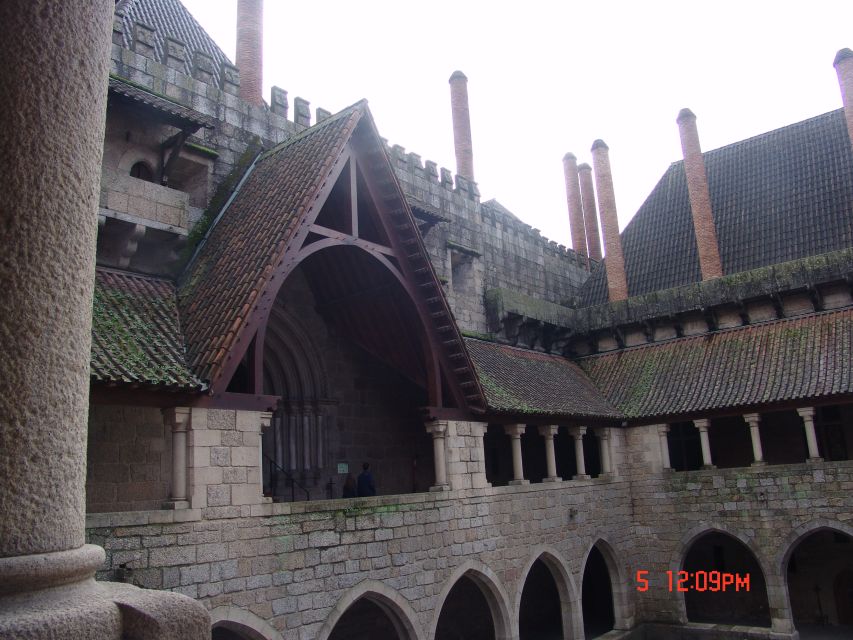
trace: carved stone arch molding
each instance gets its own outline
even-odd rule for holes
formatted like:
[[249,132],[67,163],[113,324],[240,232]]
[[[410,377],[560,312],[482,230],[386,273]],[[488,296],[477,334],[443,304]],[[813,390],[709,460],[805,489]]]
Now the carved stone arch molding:
[[381,582],[373,580],[366,580],[353,587],[343,595],[334,608],[330,611],[316,636],[316,640],[328,640],[337,624],[350,608],[354,604],[360,600],[367,599],[380,608],[392,622],[401,640],[426,640],[418,621],[418,617],[407,600],[401,595]]
[[631,586],[633,582],[629,579],[628,572],[615,546],[604,535],[599,535],[593,538],[593,542],[587,547],[582,559],[579,576],[582,591],[583,577],[588,558],[593,548],[597,548],[604,559],[610,577],[614,611],[614,629],[619,630],[631,629],[634,625],[634,613]]
[[281,640],[281,634],[265,620],[246,610],[232,605],[215,607],[210,613],[211,621],[211,627],[222,627],[246,636],[250,640]]

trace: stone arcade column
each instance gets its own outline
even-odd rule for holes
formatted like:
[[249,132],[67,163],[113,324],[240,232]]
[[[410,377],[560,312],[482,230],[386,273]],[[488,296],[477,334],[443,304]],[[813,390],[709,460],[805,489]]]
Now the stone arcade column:
[[443,421],[436,421],[426,426],[427,432],[431,434],[433,438],[433,446],[435,473],[435,485],[431,486],[429,490],[433,492],[449,490],[449,485],[447,479],[447,469],[445,453],[445,437],[447,429],[447,422]]
[[548,426],[540,426],[538,429],[540,435],[544,438],[546,458],[547,477],[543,479],[543,482],[558,482],[563,479],[557,476],[554,443],[554,438],[559,428],[553,424]]
[[743,415],[745,422],[749,425],[752,444],[754,461],[751,466],[764,466],[765,464],[760,436],[760,416],[757,412]]
[[611,456],[610,443],[611,429],[606,427],[596,430],[600,446],[601,466],[602,474],[611,475],[613,473]]
[[672,467],[669,452],[668,438],[667,435],[669,433],[670,429],[669,425],[665,424],[657,425],[662,464],[663,471],[671,471]]
[[693,422],[699,431],[703,464],[703,468],[708,469],[714,468],[711,454],[708,430],[710,425],[710,419],[698,419]]
[[187,497],[187,433],[190,421],[191,409],[187,407],[178,407],[163,410],[164,420],[171,427],[172,435],[172,475],[171,498],[163,506],[167,508],[176,509],[188,508],[189,504]]
[[529,481],[524,479],[522,456],[521,436],[525,431],[526,425],[520,424],[504,425],[505,433],[511,437],[513,468],[513,473],[514,479],[509,482],[510,485],[520,485],[529,484]]
[[818,462],[822,461],[819,451],[814,424],[815,407],[803,407],[797,409],[797,412],[803,420],[807,442],[809,458],[808,459],[809,462]]
[[586,472],[583,445],[583,437],[587,431],[587,427],[580,426],[578,427],[571,427],[569,431],[574,440],[574,446],[575,452],[577,473],[573,479],[589,479],[590,477]]
[[107,0],[8,0],[0,4],[0,57],[5,63],[0,79],[0,173],[4,178],[4,196],[0,211],[0,285],[4,302],[0,322],[0,536],[0,638],[187,639],[210,638],[209,616],[202,605],[180,594],[142,590],[122,583],[95,583],[94,574],[106,558],[102,548],[85,544],[85,469],[92,305],[99,182],[103,144],[111,27],[114,3]]

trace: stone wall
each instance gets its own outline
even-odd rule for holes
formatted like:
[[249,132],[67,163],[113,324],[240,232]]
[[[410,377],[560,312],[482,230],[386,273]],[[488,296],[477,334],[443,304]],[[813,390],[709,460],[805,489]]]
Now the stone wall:
[[159,409],[147,407],[91,406],[89,414],[86,494],[86,508],[88,513],[153,509],[159,509],[162,502],[168,499],[171,479],[171,438]]

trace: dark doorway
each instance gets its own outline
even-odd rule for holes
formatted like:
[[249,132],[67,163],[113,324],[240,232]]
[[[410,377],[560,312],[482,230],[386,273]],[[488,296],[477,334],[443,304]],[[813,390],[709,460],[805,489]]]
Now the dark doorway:
[[522,592],[519,621],[520,640],[562,640],[563,636],[562,621],[562,608],[558,589],[551,571],[541,559],[535,561],[528,573]]
[[490,424],[484,435],[484,446],[487,480],[494,486],[506,486],[513,477],[511,442],[510,436],[506,435],[503,425]]
[[702,468],[702,458],[700,438],[698,430],[692,422],[671,423],[667,438],[672,468],[677,471],[697,470]]
[[613,629],[615,621],[612,588],[609,571],[605,559],[597,547],[593,547],[587,560],[583,575],[582,594],[582,603],[585,637],[589,639],[597,637]]
[[545,446],[545,442],[544,437],[540,435],[537,426],[528,426],[524,433],[521,437],[523,466],[525,479],[532,483],[541,483],[543,479],[547,474]]
[[555,453],[558,476],[565,480],[571,480],[577,473],[574,439],[565,427],[561,427],[555,437]]
[[582,438],[584,457],[586,472],[590,477],[598,477],[601,473],[600,441],[598,437],[592,430],[588,429]]
[[496,636],[490,608],[486,599],[479,586],[470,578],[463,576],[452,588],[445,599],[438,621],[435,640],[494,640]]
[[367,598],[361,598],[348,608],[344,615],[339,619],[330,635],[328,640],[405,640],[398,632],[397,626],[384,608]]
[[[715,623],[770,627],[769,606],[764,575],[754,555],[742,542],[731,536],[717,532],[711,532],[700,537],[690,546],[681,569],[688,574],[674,575],[672,590],[677,593],[680,587],[687,590],[684,594],[688,620],[692,622]],[[734,575],[732,584],[723,584],[729,575]],[[745,585],[744,579],[748,579],[748,591]]]
[[803,638],[807,638],[811,627],[834,627],[847,630],[849,637],[853,637],[853,538],[840,532],[825,529],[814,532],[802,539],[796,546],[790,556],[787,571],[788,587],[794,623]]
[[259,636],[255,633],[244,633],[237,630],[238,624],[230,622],[217,623],[212,629],[211,636],[212,640],[255,640]]

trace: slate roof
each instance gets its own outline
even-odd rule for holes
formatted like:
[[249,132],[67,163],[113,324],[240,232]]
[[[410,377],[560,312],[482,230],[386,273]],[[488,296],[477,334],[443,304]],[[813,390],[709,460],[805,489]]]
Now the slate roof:
[[[842,110],[837,110],[715,150],[704,153],[712,205],[724,273],[729,274],[845,248],[853,244],[853,154]],[[701,280],[683,161],[672,164],[621,235],[630,296],[634,296],[696,282]],[[580,294],[581,307],[607,302],[607,288],[604,268],[600,266],[593,271]]]
[[119,77],[111,76],[109,80],[109,89],[111,93],[130,101],[146,105],[165,113],[170,123],[179,128],[186,128],[191,125],[197,129],[201,127],[214,128],[215,124],[214,119],[201,113],[164,97],[159,96],[146,89]]
[[92,341],[90,373],[92,382],[164,387],[172,390],[199,391],[204,389],[203,383],[190,371],[186,360],[178,315],[174,284],[161,279],[98,268],[96,274],[93,309]]
[[578,365],[565,358],[466,337],[464,341],[486,396],[488,409],[494,412],[569,417],[621,418],[620,414],[601,393]]
[[366,108],[363,102],[344,110],[283,143],[260,158],[253,167],[231,203],[212,228],[183,275],[179,287],[179,306],[184,327],[190,365],[200,378],[210,382],[220,373],[224,360],[248,322],[250,313],[269,283],[275,267],[280,264],[288,241],[294,233],[298,220],[312,204]]
[[130,50],[134,21],[145,23],[155,29],[155,52],[158,60],[162,59],[166,37],[176,38],[187,46],[186,74],[191,75],[195,51],[200,51],[212,57],[214,61],[214,74],[216,86],[220,84],[220,70],[223,63],[232,64],[225,54],[183,5],[179,0],[120,0],[116,5],[115,12],[123,14],[124,36],[124,46]]
[[720,409],[752,406],[770,403],[853,393],[853,308],[732,329],[609,353],[581,359],[578,363],[609,401],[630,419],[683,415]]

